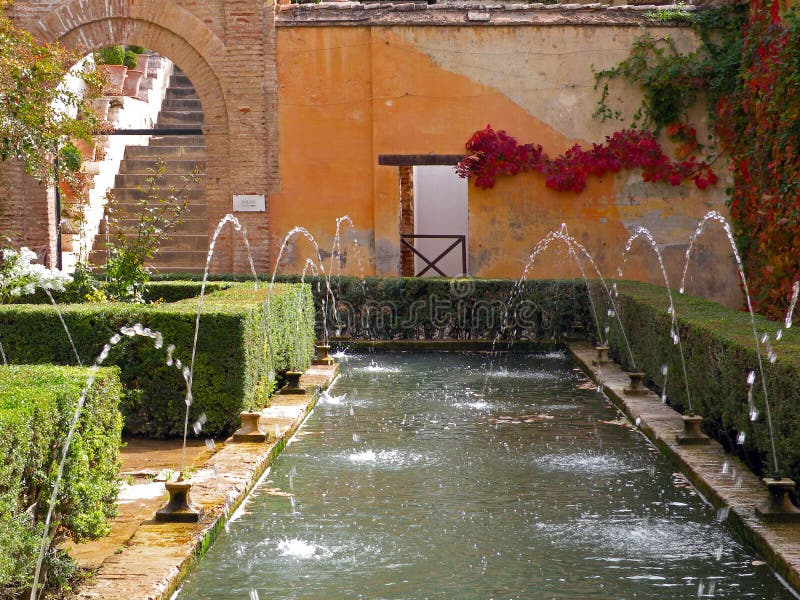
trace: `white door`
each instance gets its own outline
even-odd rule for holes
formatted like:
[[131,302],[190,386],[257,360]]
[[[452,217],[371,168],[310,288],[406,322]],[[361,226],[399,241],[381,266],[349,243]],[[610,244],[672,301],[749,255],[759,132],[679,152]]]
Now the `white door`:
[[[460,243],[435,265],[448,276],[466,275],[462,257],[466,255],[466,238],[468,231],[468,210],[467,191],[468,180],[459,177],[452,166],[415,166],[413,170],[414,210],[415,235],[464,235],[464,247]],[[445,238],[438,239],[415,238],[412,243],[422,254],[432,261],[454,243],[458,238]],[[415,274],[425,269],[427,263],[415,254]],[[441,276],[436,270],[430,268],[422,276]]]

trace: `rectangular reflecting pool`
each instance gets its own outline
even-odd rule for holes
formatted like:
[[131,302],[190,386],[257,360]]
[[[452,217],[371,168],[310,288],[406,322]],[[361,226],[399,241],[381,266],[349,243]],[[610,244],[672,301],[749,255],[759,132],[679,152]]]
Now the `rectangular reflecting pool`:
[[178,593],[179,599],[435,599],[671,599],[718,598],[793,599],[765,564],[731,537],[721,516],[707,506],[669,462],[603,397],[562,352],[494,357],[478,354],[444,353],[431,354],[385,353],[342,357],[341,377],[321,399],[306,424]]

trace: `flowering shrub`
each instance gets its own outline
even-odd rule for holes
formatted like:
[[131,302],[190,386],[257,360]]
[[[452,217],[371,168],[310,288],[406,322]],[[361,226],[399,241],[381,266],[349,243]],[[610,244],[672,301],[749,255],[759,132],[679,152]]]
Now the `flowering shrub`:
[[546,186],[559,191],[581,192],[585,187],[587,176],[599,177],[625,169],[641,168],[645,182],[666,182],[677,186],[686,179],[691,179],[698,188],[703,189],[717,182],[717,177],[706,163],[692,157],[676,162],[666,156],[654,136],[649,132],[632,129],[617,132],[607,137],[604,144],[594,144],[586,151],[577,144],[555,159],[550,158],[539,145],[529,144],[521,145],[503,130],[496,131],[489,124],[485,129],[477,131],[466,144],[469,154],[456,166],[457,173],[464,178],[475,177],[475,186],[486,189],[493,187],[498,175],[511,175],[526,171],[544,174]]
[[63,291],[65,284],[71,282],[72,278],[67,274],[55,269],[49,269],[42,265],[31,262],[36,260],[36,253],[23,246],[19,251],[9,248],[0,250],[0,304],[8,302],[17,297],[34,293],[37,288],[48,290]]
[[724,148],[730,152],[734,186],[730,202],[731,215],[744,262],[754,306],[759,312],[774,318],[781,318],[788,307],[793,282],[800,279],[800,99],[800,19],[795,11],[781,18],[777,3],[753,0],[749,20],[744,29],[744,46],[737,89],[719,102],[718,135]]

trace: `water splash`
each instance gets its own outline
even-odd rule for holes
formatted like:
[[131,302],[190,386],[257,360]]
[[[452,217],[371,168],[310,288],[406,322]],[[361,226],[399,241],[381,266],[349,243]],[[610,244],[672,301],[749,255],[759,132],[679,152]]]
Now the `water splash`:
[[[689,414],[694,414],[690,392],[685,358],[681,340],[678,332],[678,327],[676,313],[673,300],[672,292],[660,248],[652,234],[647,228],[641,227],[636,227],[633,234],[628,240],[623,251],[623,264],[626,264],[632,247],[634,243],[637,239],[644,239],[653,251],[657,259],[667,293],[668,301],[668,313],[671,319],[671,328],[670,332],[674,344],[678,346],[686,396],[689,410]],[[666,377],[667,373],[665,365],[662,369],[666,383]],[[621,267],[619,271],[621,274]]]
[[784,324],[787,329],[792,327],[793,316],[794,310],[798,301],[798,297],[800,296],[800,280],[794,282],[792,295],[787,313],[785,319]]
[[[184,376],[187,384],[186,407],[184,426],[181,472],[184,468],[186,445],[189,423],[189,409],[191,405],[195,359],[201,318],[209,272],[217,241],[224,227],[229,223],[233,226],[235,231],[240,232],[247,251],[249,263],[254,281],[254,288],[258,290],[259,279],[256,272],[250,247],[245,228],[234,215],[227,213],[217,224],[208,249],[197,310],[191,354],[191,359],[188,371]],[[179,360],[176,364],[180,369]],[[171,352],[168,359],[171,360]]]
[[[580,256],[587,260],[594,271],[604,290],[610,302],[612,313],[618,322],[631,364],[635,371],[636,365],[627,336],[621,321],[620,313],[615,301],[615,296],[609,288],[596,262],[590,252],[569,233],[566,223],[562,223],[559,232],[552,231],[535,245],[526,265],[521,279],[524,280],[539,254],[548,248],[553,241],[559,241],[566,245],[568,249],[575,257],[589,291],[588,279],[582,266]],[[599,324],[599,322],[590,291],[589,296],[595,322]],[[600,335],[601,342],[604,341]]]
[[[337,218],[333,246],[332,246],[328,272],[329,276],[334,273],[334,259],[339,256],[341,265],[341,236],[342,224],[346,223],[350,228],[354,228],[354,224],[351,218],[347,215],[342,216]],[[338,249],[339,254],[336,253]]]
[[270,300],[276,277],[285,251],[291,241],[297,236],[301,236],[311,243],[315,253],[318,269],[318,273],[323,276],[326,284],[326,296],[322,303],[323,331],[324,344],[328,342],[327,319],[327,298],[330,297],[335,306],[335,298],[330,286],[330,279],[325,270],[319,246],[314,237],[306,228],[298,226],[292,229],[285,235],[277,256],[270,283],[269,292],[266,303],[267,311],[269,311]]
[[[686,253],[686,261],[684,267],[679,290],[681,294],[684,293],[686,276],[693,247],[696,239],[702,234],[707,222],[715,222],[720,224],[724,231],[731,246],[736,263],[738,272],[745,295],[755,346],[758,369],[760,375],[766,411],[775,475],[779,476],[779,470],[770,407],[758,333],[755,322],[755,318],[744,270],[743,262],[739,253],[731,226],[725,217],[716,211],[710,211],[700,220],[696,229],[689,242]],[[795,287],[796,293],[793,293],[793,302],[797,301],[796,296],[800,294],[799,281]]]
[[321,556],[330,556],[331,554],[329,550],[323,546],[297,538],[285,539],[278,542],[278,550],[281,555],[294,558],[305,559],[309,559]]

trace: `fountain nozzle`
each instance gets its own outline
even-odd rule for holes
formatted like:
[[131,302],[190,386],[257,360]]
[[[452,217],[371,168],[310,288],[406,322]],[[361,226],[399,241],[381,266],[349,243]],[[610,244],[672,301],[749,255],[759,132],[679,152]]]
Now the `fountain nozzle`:
[[600,366],[611,363],[611,361],[608,356],[609,347],[605,345],[596,346],[597,356],[596,358],[592,359],[592,364],[596,366]]
[[165,482],[165,487],[170,496],[167,504],[156,512],[155,519],[158,522],[181,523],[193,523],[198,521],[201,514],[202,510],[191,503],[189,492],[192,484],[190,482],[180,479],[176,481]]
[[703,418],[698,415],[682,415],[683,427],[683,431],[676,435],[676,441],[681,445],[699,445],[709,443],[710,438],[700,431],[700,425]]
[[644,380],[645,374],[641,372],[632,372],[628,374],[630,381],[630,385],[623,388],[623,392],[627,395],[638,396],[646,395],[650,391],[644,385]]
[[303,372],[289,370],[285,372],[286,381],[286,385],[280,390],[279,394],[305,394],[305,389],[300,386],[300,378]]
[[232,435],[232,442],[263,442],[268,440],[268,434],[261,430],[259,424],[259,420],[261,416],[261,412],[254,412],[244,411],[239,413],[243,425]]
[[322,365],[329,366],[334,364],[334,360],[329,354],[330,349],[330,345],[326,344],[315,344],[316,358],[312,362],[313,365]]
[[763,478],[762,480],[768,488],[769,495],[766,501],[754,509],[756,513],[763,521],[782,522],[800,522],[800,509],[791,502],[790,493],[795,487],[795,483],[792,479],[786,478]]

